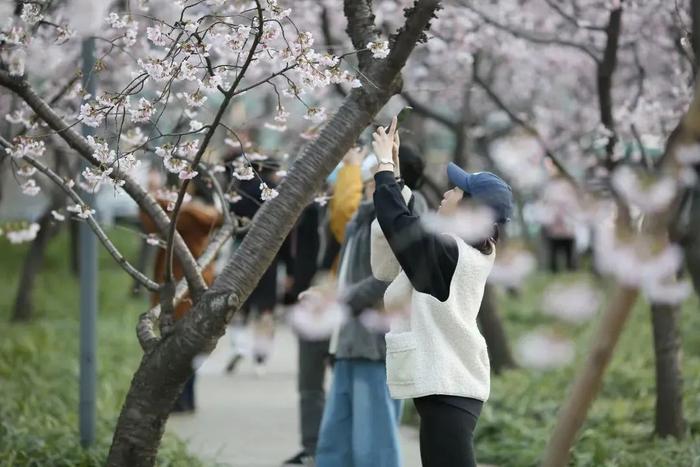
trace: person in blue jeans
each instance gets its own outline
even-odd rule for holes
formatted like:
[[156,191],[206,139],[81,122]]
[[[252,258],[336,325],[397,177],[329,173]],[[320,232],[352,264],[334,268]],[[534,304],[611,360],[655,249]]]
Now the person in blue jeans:
[[[383,309],[382,298],[389,283],[373,278],[370,261],[371,225],[376,213],[372,202],[376,164],[366,163],[362,174],[365,200],[347,226],[345,240],[341,253],[338,274],[338,280],[343,299],[350,311],[350,315],[333,340],[332,351],[335,358],[332,384],[322,419],[315,459],[316,467],[400,467],[401,461],[398,429],[401,413],[401,402],[391,398],[386,382],[386,348],[383,331],[366,327],[363,314],[371,310],[379,311]],[[401,166],[406,172],[406,185],[413,185],[421,178],[423,165],[422,160],[407,148],[402,159],[406,162]],[[408,186],[403,190],[410,207],[425,212],[426,203],[419,193],[413,194]]]

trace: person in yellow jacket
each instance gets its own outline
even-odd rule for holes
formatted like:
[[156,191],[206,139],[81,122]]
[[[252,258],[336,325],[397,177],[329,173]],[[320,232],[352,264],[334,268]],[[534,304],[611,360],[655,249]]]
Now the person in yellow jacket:
[[[283,466],[303,465],[312,461],[316,448],[321,420],[325,403],[324,381],[326,372],[326,364],[329,353],[330,339],[308,340],[299,336],[299,362],[298,385],[300,396],[300,425],[303,449],[298,453],[283,462]],[[365,149],[356,146],[346,154],[335,178],[334,191],[327,207],[327,226],[334,240],[342,246],[344,242],[346,226],[358,209],[363,197],[362,163],[367,153]],[[331,273],[336,274],[339,254],[336,254],[331,266]]]
[[[344,243],[346,226],[359,207],[362,200],[363,185],[362,178],[362,163],[367,153],[366,149],[359,147],[355,147],[348,152],[343,160],[343,164],[337,175],[333,195],[329,203],[329,221],[331,233],[340,246]],[[333,262],[332,272],[337,272],[338,255]]]

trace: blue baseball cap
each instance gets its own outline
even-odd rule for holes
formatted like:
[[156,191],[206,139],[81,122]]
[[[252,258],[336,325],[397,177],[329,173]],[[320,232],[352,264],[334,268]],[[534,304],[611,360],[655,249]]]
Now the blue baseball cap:
[[504,223],[510,220],[512,209],[512,191],[509,185],[499,177],[492,173],[488,172],[480,172],[470,173],[465,171],[455,164],[451,162],[447,168],[448,179],[452,184],[461,189],[473,199],[490,207],[494,210],[497,222]]

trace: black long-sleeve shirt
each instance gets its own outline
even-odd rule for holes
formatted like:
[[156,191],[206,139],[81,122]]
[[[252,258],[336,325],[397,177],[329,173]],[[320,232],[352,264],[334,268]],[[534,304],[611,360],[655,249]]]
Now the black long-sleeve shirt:
[[419,217],[412,214],[401,193],[401,187],[391,171],[380,171],[375,176],[376,188],[374,194],[374,199],[377,220],[397,260],[413,286],[417,291],[431,295],[443,302],[449,297],[451,281],[455,271],[459,255],[458,245],[451,236],[431,233],[422,225]]

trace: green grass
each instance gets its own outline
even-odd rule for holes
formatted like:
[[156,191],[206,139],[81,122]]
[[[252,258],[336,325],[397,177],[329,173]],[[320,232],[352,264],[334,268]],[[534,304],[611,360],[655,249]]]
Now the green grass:
[[[697,299],[693,298],[684,305],[682,317],[684,387],[684,406],[688,427],[686,439],[681,442],[653,437],[655,394],[653,344],[649,306],[641,299],[629,320],[604,379],[602,391],[589,413],[573,454],[572,464],[578,466],[700,466],[700,310]],[[504,466],[526,466],[537,465],[554,424],[558,408],[565,397],[572,380],[584,357],[597,323],[596,319],[579,327],[557,324],[539,312],[540,293],[552,276],[539,276],[531,279],[518,297],[499,296],[499,301],[511,341],[538,326],[555,326],[576,341],[577,361],[564,368],[543,372],[521,369],[493,378],[491,396],[480,418],[475,441],[479,461]]]
[[[38,279],[35,303],[37,314],[32,324],[6,325],[14,298],[17,277],[26,247],[11,246],[0,240],[0,337],[0,466],[96,466],[104,463],[119,409],[140,356],[134,328],[138,315],[145,309],[146,300],[129,298],[130,279],[100,250],[100,278],[98,421],[97,444],[87,451],[79,447],[77,411],[78,403],[78,283],[68,269],[67,237],[61,235],[51,243],[44,269]],[[653,438],[655,388],[652,338],[648,306],[641,300],[630,318],[605,379],[601,395],[595,402],[574,451],[573,464],[579,466],[700,466],[700,309],[696,298],[685,304],[682,320],[684,354],[685,412],[688,423],[688,435],[683,442]],[[596,324],[596,320],[578,327],[557,324],[557,329],[575,339],[578,351],[578,361],[565,368],[544,372],[521,369],[493,378],[491,398],[485,406],[477,431],[475,444],[480,462],[516,467],[536,465],[552,430],[557,411],[584,356]],[[538,326],[554,326],[553,320],[539,313],[540,293],[552,277],[541,275],[531,279],[518,297],[498,296],[511,341]],[[167,434],[159,455],[159,465],[185,466],[198,465],[197,460],[188,456],[182,443]],[[128,258],[136,258],[137,252],[133,236],[116,230],[115,241]]]
[[[30,324],[7,324],[16,291],[17,277],[27,246],[13,246],[0,239],[0,368],[0,466],[93,466],[104,465],[118,413],[141,355],[134,331],[138,315],[144,311],[147,303],[146,298],[136,299],[130,297],[130,279],[100,247],[98,342],[97,437],[95,445],[86,451],[80,447],[78,429],[78,344],[79,322],[78,299],[79,287],[77,279],[71,275],[68,264],[68,244],[66,235],[61,235],[51,242],[43,269],[37,281],[35,301],[36,316]],[[166,435],[159,454],[158,466],[198,466],[198,461],[187,454],[183,443],[170,435]],[[136,258],[138,243],[130,233],[114,231],[116,242],[127,258]]]

